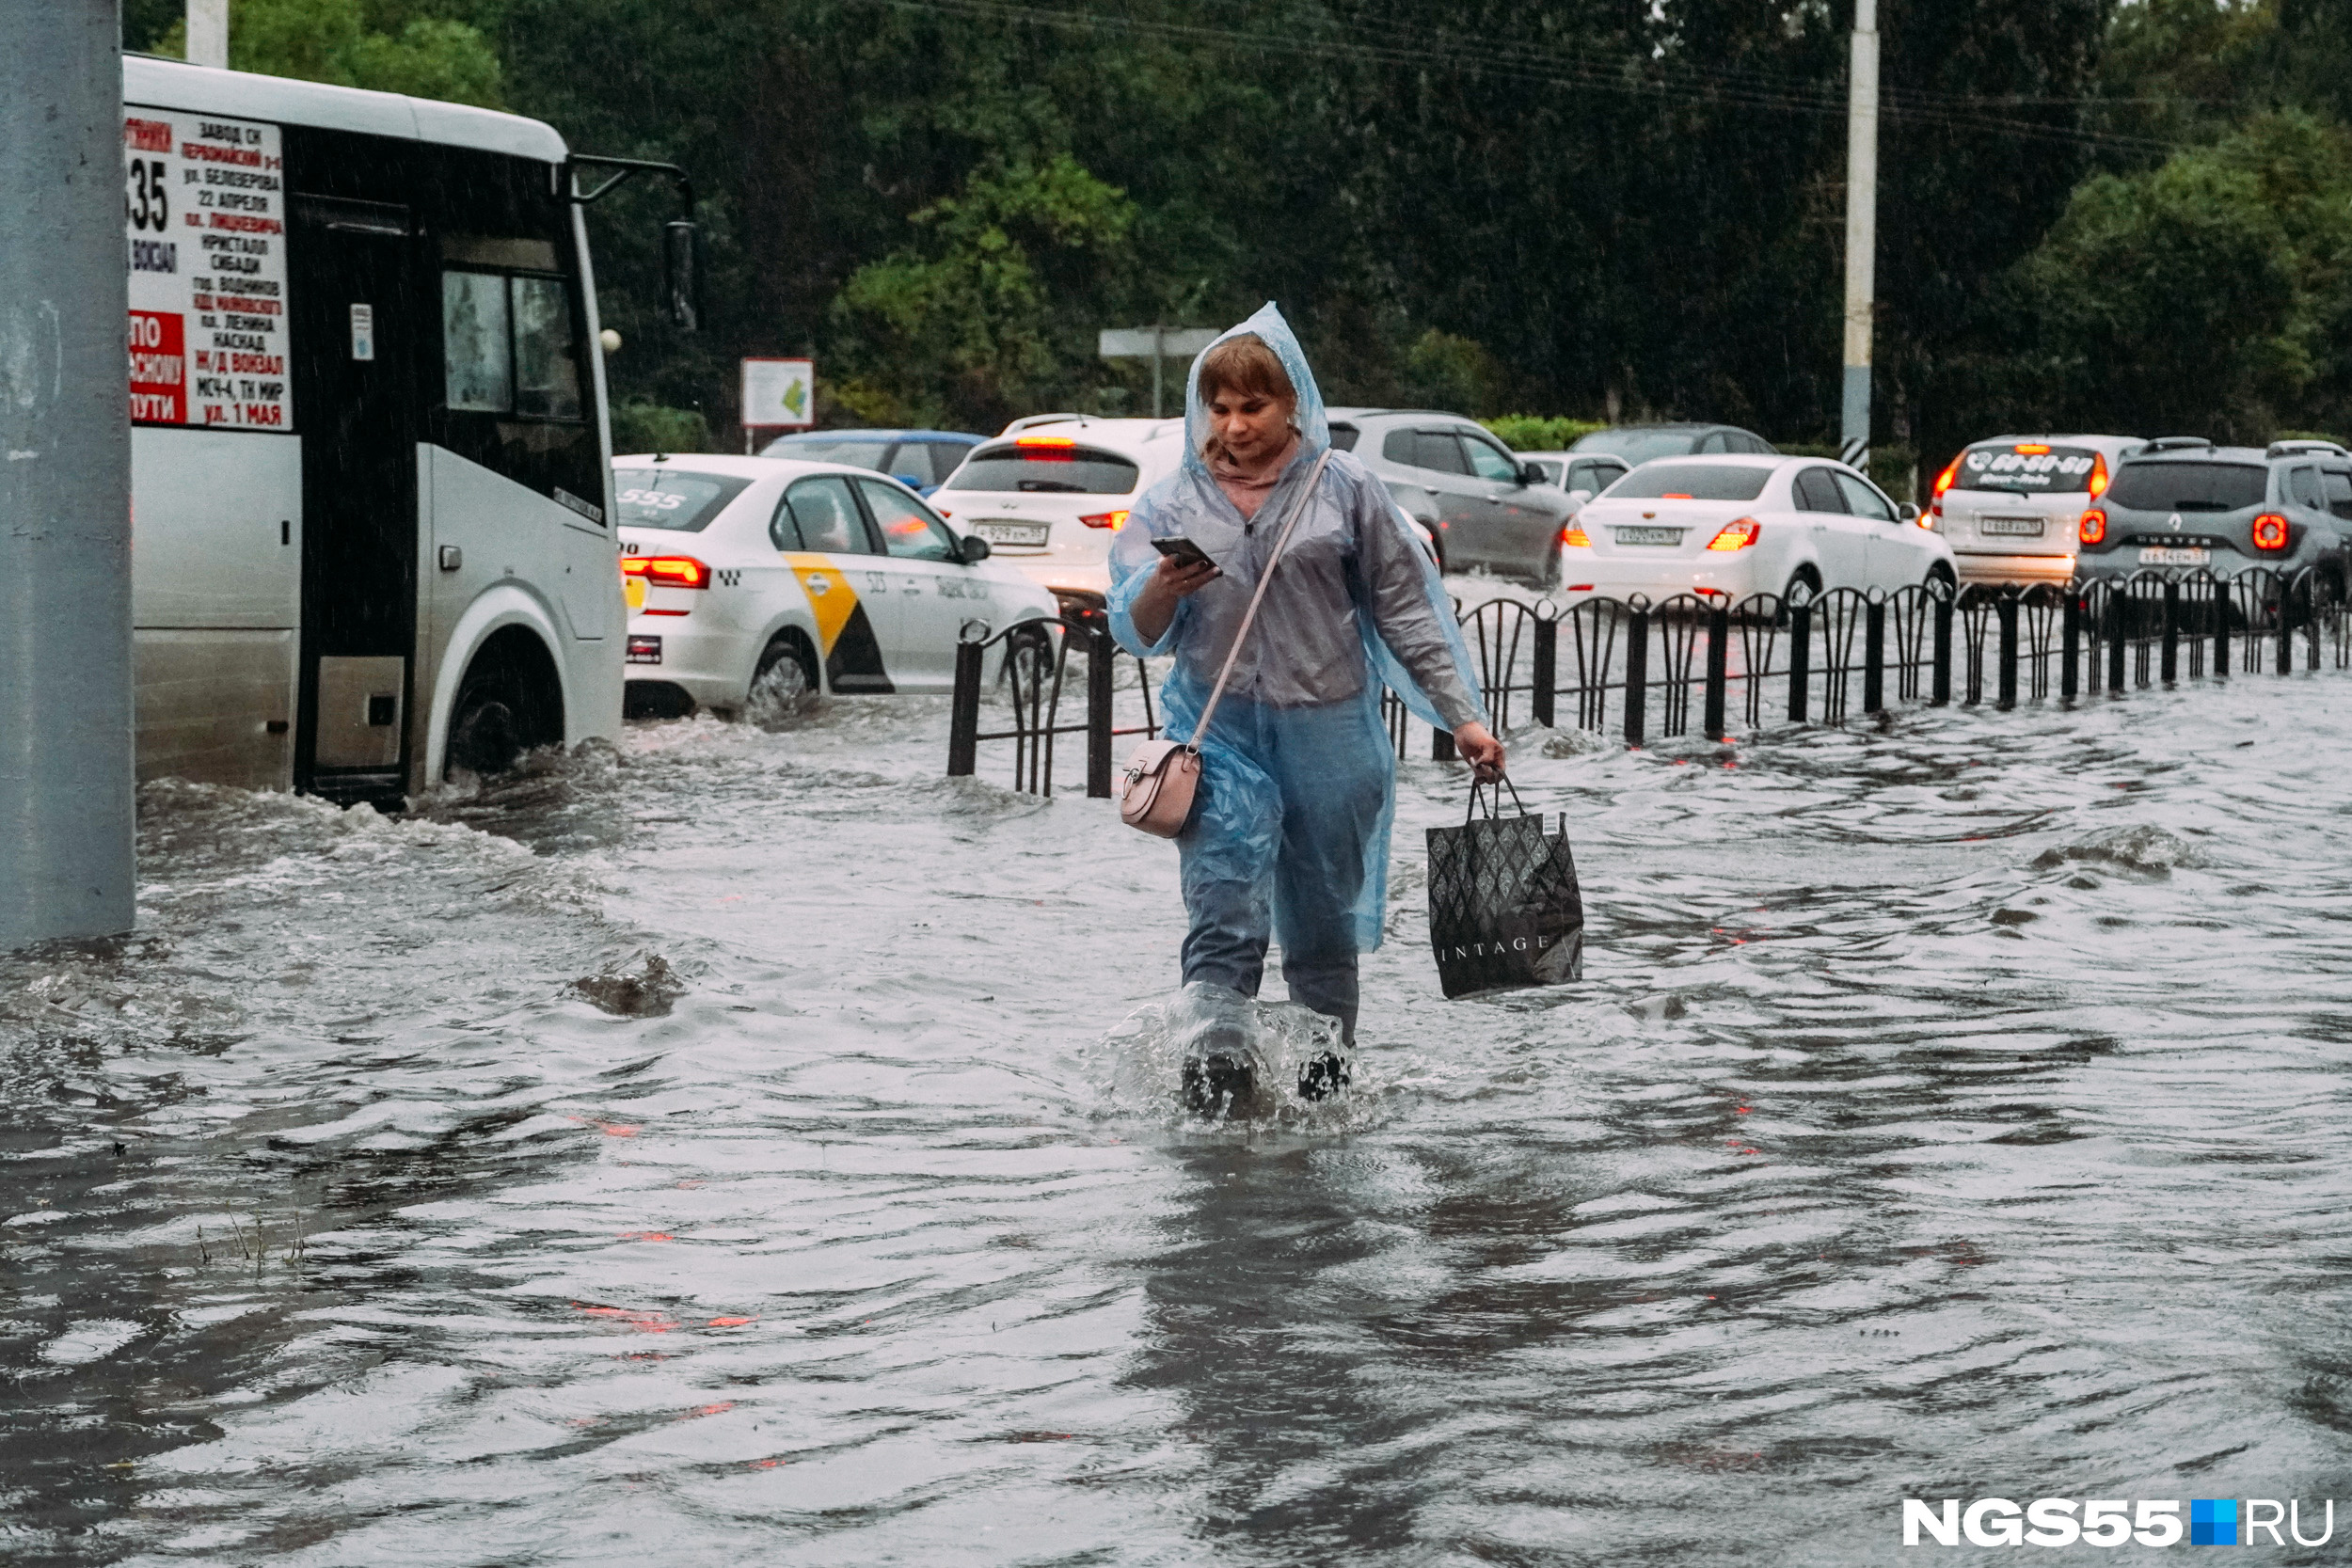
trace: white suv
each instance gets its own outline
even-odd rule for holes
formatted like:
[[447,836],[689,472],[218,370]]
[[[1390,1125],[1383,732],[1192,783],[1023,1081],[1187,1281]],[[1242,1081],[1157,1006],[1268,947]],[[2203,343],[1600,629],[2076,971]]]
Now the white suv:
[[977,446],[931,499],[961,529],[991,543],[994,561],[1014,566],[1055,595],[1066,610],[1101,608],[1108,591],[1107,558],[1112,542],[1140,495],[1180,467],[1184,449],[1184,420],[1104,419],[1058,413],[1014,420],[998,437]]
[[2101,496],[2122,459],[2143,449],[2140,439],[2108,436],[2004,436],[1973,444],[1957,456],[1936,480],[1928,521],[1949,544],[1961,582],[2067,582],[2074,576],[2077,519]]

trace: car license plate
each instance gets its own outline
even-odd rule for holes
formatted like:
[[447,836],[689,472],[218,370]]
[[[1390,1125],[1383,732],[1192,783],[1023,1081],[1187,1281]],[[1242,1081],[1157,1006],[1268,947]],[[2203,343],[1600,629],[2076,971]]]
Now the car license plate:
[[973,532],[993,545],[1044,546],[1048,540],[1049,525],[1039,523],[993,522],[983,521],[973,524]]
[[1677,545],[1686,531],[1678,528],[1629,526],[1613,529],[1614,542],[1621,546],[1670,546]]
[[2039,537],[2044,532],[2044,520],[2037,517],[1994,516],[1980,515],[1979,520],[1979,531],[1986,535]]
[[2211,550],[2201,547],[2143,547],[2138,552],[2139,563],[2145,565],[2195,566],[2210,564]]

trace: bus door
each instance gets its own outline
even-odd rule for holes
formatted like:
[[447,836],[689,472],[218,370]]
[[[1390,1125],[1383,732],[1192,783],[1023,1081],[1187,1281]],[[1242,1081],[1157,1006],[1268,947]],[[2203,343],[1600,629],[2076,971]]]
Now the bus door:
[[341,800],[396,797],[406,787],[418,537],[413,383],[417,350],[410,216],[405,206],[294,194],[293,202],[296,230],[290,250],[295,406],[302,410],[304,534],[301,690],[296,739],[295,786]]

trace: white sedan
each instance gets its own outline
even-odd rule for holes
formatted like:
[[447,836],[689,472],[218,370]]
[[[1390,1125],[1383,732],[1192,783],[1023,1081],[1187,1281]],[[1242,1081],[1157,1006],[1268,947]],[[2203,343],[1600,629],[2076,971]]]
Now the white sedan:
[[1680,594],[1736,601],[1758,594],[1784,594],[1800,580],[1818,592],[1838,588],[1898,590],[1936,580],[1956,583],[1953,557],[1946,541],[1919,522],[1915,507],[1899,508],[1865,477],[1841,463],[1818,458],[1729,454],[1666,457],[1639,466],[1584,506],[1563,532],[1561,588],[1571,600],[1599,596],[1626,599],[1638,592],[1655,603]]
[[959,534],[909,488],[894,480],[848,465],[708,454],[622,456],[613,460],[622,570],[628,601],[627,711],[633,716],[680,715],[699,705],[762,718],[808,694],[947,690],[952,685],[956,648],[968,625],[993,630],[1033,622],[1041,639],[1059,615],[1055,597],[1013,568],[991,562],[987,541]]

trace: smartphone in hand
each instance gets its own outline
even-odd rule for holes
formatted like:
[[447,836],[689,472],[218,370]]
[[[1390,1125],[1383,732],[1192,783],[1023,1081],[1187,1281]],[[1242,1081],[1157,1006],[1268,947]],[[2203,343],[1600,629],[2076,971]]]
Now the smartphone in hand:
[[1207,565],[1215,569],[1216,563],[1197,545],[1188,539],[1180,536],[1152,539],[1152,544],[1162,555],[1173,559],[1181,565]]

